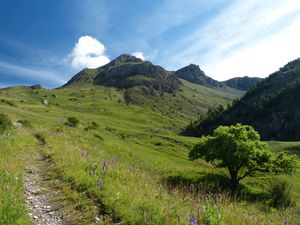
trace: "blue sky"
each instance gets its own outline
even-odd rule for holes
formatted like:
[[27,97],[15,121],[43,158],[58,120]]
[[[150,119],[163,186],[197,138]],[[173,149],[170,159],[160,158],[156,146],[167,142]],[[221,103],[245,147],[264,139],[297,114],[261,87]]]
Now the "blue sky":
[[264,77],[275,71],[289,61],[300,57],[300,0],[294,0],[209,0],[83,0],[53,0],[49,1],[33,0],[0,0],[0,86],[39,83],[46,87],[56,87],[63,84],[84,67],[94,68],[108,62],[123,53],[129,53],[153,62],[171,70],[175,70],[191,63],[198,64],[210,76],[218,80],[223,80],[236,76],[255,76]]

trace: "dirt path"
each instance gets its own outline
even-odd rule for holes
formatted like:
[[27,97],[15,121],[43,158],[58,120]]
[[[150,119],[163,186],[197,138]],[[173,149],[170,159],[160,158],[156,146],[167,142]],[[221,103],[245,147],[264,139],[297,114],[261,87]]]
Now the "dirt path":
[[29,215],[36,223],[38,225],[61,225],[65,224],[62,218],[63,218],[58,206],[52,201],[53,197],[57,194],[51,187],[46,184],[50,182],[47,173],[48,169],[46,168],[47,164],[46,160],[39,155],[32,163],[32,164],[28,166],[28,173],[24,181],[24,185],[26,189],[26,202],[28,207]]

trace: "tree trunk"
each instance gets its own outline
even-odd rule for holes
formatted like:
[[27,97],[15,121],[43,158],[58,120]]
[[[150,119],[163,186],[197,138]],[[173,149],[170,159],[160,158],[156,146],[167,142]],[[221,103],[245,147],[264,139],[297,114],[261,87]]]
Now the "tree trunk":
[[231,179],[231,188],[232,194],[234,194],[235,195],[238,191],[239,187],[238,172],[237,170],[230,170],[229,168],[229,171]]

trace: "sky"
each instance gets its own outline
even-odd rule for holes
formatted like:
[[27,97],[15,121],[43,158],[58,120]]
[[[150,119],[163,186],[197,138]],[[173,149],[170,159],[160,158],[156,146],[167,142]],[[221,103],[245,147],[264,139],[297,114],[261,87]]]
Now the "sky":
[[52,88],[62,85],[83,68],[96,68],[105,64],[124,53],[132,54],[144,60],[148,60],[169,70],[176,70],[192,63],[197,64],[209,76],[217,80],[222,81],[236,76],[265,77],[296,58],[300,57],[300,0],[153,0],[53,0],[49,1],[33,0],[0,0],[0,86],[41,84],[45,87]]

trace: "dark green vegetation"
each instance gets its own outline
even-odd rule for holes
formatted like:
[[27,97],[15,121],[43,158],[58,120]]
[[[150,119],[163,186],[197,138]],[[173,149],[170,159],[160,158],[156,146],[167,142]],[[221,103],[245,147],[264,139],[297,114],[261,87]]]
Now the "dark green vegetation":
[[247,76],[243,77],[237,77],[227,80],[222,83],[224,83],[229,87],[237,89],[243,91],[247,91],[251,88],[254,88],[257,84],[263,80],[262,78],[254,77],[250,77]]
[[300,116],[300,102],[299,98],[300,92],[300,59],[298,59],[289,63],[278,71],[272,74],[249,91],[239,100],[233,102],[232,106],[224,110],[220,110],[210,111],[206,118],[202,118],[188,127],[183,133],[190,135],[200,136],[203,134],[210,134],[214,129],[220,125],[230,125],[238,123],[251,125],[259,132],[263,140],[284,140],[288,141],[296,140],[300,140]]
[[[24,121],[31,126],[18,126],[0,139],[0,171],[3,176],[0,196],[1,200],[0,209],[1,220],[9,224],[31,224],[24,203],[24,191],[22,186],[27,166],[33,164],[33,155],[44,154],[51,163],[52,176],[62,181],[64,197],[63,204],[72,204],[81,211],[89,211],[91,201],[101,206],[104,219],[108,214],[116,221],[122,220],[122,224],[187,224],[192,214],[196,215],[199,207],[202,213],[198,219],[210,224],[255,224],[262,223],[281,224],[286,216],[291,224],[296,224],[299,219],[296,209],[276,210],[264,208],[268,201],[268,190],[270,177],[245,178],[242,182],[247,198],[235,201],[219,190],[228,184],[229,176],[225,169],[217,168],[203,160],[189,161],[188,150],[198,142],[198,138],[178,136],[178,132],[190,119],[167,112],[174,102],[168,99],[184,99],[178,96],[185,96],[198,102],[203,102],[200,109],[204,112],[216,103],[226,105],[229,101],[218,91],[183,81],[182,92],[163,96],[168,100],[160,103],[164,112],[154,110],[151,105],[154,100],[145,98],[147,106],[128,104],[124,101],[124,90],[99,86],[51,90],[41,89],[37,91],[30,88],[20,87],[1,90],[1,97],[17,105],[1,104],[1,113],[7,114],[12,122]],[[291,178],[284,176],[293,182],[291,192],[297,206],[300,201],[299,172]],[[287,147],[295,149],[300,146],[299,142],[291,144],[272,142],[272,148],[279,152]],[[78,118],[80,122],[76,127],[65,126],[66,119],[72,116]],[[93,216],[85,218],[86,224],[94,224]],[[76,211],[70,214],[74,220],[80,213]],[[189,118],[197,116],[197,112],[191,111]],[[50,104],[44,105],[41,99],[47,99]],[[104,161],[107,168],[103,174]],[[99,180],[103,183],[99,189]]]
[[76,117],[72,116],[70,117],[68,117],[67,120],[66,125],[70,126],[71,127],[76,127],[78,125],[79,121]]
[[12,127],[12,123],[11,122],[7,116],[8,115],[2,114],[0,114],[0,133],[3,133]]
[[297,166],[296,159],[293,158],[283,153],[275,155],[268,149],[266,144],[260,141],[260,135],[250,126],[238,124],[237,125],[227,126],[220,126],[214,131],[212,136],[205,136],[201,138],[199,143],[194,146],[190,152],[189,157],[194,160],[200,158],[204,159],[218,167],[223,168],[227,168],[230,175],[231,183],[231,191],[235,194],[240,190],[240,181],[249,176],[254,176],[259,174],[270,173],[281,174],[279,173],[293,174],[296,170]]

